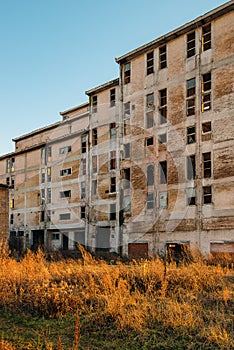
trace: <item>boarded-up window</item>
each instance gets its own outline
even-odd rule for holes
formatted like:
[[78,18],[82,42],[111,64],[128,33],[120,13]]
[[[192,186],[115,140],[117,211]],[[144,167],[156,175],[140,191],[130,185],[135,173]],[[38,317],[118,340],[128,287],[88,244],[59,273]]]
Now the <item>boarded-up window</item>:
[[104,227],[97,226],[96,230],[96,251],[109,251],[110,247],[110,226]]
[[128,256],[131,258],[147,258],[148,254],[148,243],[129,243],[128,246]]

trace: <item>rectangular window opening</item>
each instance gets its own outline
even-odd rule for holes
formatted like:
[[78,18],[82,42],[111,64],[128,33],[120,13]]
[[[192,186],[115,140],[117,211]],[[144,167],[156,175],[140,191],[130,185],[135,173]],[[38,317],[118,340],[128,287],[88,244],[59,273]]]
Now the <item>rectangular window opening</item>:
[[187,127],[187,144],[192,144],[196,142],[196,130],[195,126],[189,126],[191,127]]
[[189,58],[195,55],[195,31],[192,32],[187,35],[187,58]]
[[147,54],[147,75],[152,74],[154,71],[154,53],[153,51],[148,53]]
[[159,69],[162,69],[167,67],[167,47],[168,46],[164,45],[159,48]]

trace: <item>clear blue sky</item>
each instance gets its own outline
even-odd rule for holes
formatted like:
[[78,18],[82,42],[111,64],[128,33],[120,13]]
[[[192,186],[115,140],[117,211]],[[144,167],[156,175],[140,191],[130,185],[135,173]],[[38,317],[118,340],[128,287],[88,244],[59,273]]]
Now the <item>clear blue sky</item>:
[[0,63],[0,114],[1,118],[0,139],[0,155],[14,151],[13,138],[60,120],[60,112],[85,102],[87,98],[84,91],[117,77],[119,68],[114,59],[172,30],[226,2],[221,0],[117,0],[0,0],[0,42],[1,46]]

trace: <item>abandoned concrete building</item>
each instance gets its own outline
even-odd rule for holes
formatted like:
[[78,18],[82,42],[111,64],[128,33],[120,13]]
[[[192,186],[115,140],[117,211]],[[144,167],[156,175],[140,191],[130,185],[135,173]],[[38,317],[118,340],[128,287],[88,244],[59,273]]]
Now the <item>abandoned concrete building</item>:
[[9,230],[9,190],[7,185],[5,184],[0,184],[0,231],[0,245],[3,245],[7,244],[8,240]]
[[16,151],[0,157],[0,182],[5,183],[9,186],[10,215],[10,238],[22,237],[23,249],[42,246],[48,249],[76,250],[77,242],[93,251],[109,252],[136,257],[151,255],[164,254],[167,249],[198,248],[205,254],[221,252],[234,253],[234,90],[234,63],[233,0],[163,36],[116,59],[120,69],[120,77],[87,91],[89,102],[60,113],[63,120],[14,139]]

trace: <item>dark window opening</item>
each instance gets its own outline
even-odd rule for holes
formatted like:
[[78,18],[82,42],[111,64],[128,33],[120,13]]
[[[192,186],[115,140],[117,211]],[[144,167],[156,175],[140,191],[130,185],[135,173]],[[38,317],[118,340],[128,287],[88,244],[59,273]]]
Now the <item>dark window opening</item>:
[[211,177],[212,170],[211,167],[212,166],[211,163],[211,152],[206,152],[208,153],[203,153],[203,174],[204,178],[208,178]]
[[110,154],[110,170],[116,169],[116,151],[111,151]]
[[212,190],[211,186],[204,186],[203,189],[203,202],[204,204],[208,204],[212,203]]
[[166,184],[167,182],[167,161],[161,161],[163,162],[159,162],[159,178],[160,184]]
[[167,67],[167,49],[166,45],[164,45],[160,47],[159,50],[159,68],[162,69]]
[[159,106],[160,120],[160,124],[162,124],[166,123],[167,119],[167,89],[163,89],[159,91]]
[[196,142],[196,130],[195,126],[190,126],[192,127],[187,127],[187,144],[191,144]]
[[207,73],[207,74],[202,75],[202,112],[204,112],[211,109],[211,73]]
[[126,84],[130,83],[131,77],[131,63],[129,62],[130,63],[126,63],[124,66],[124,84]]
[[110,90],[110,107],[114,107],[116,102],[116,89],[114,88]]
[[98,102],[98,98],[95,94],[95,96],[92,96],[92,113],[96,113],[97,111]]
[[195,179],[196,174],[196,170],[195,155],[189,155],[191,156],[187,156],[187,179],[190,180]]
[[115,193],[116,191],[116,178],[115,177],[111,177],[110,180],[110,193]]
[[187,35],[187,58],[191,57],[195,55],[195,31],[192,32]]
[[124,189],[128,189],[130,188],[131,174],[130,168],[125,168],[124,170],[123,168],[123,173],[124,185]]
[[92,129],[92,146],[96,146],[98,141],[97,128],[93,128],[95,129]]
[[202,51],[205,51],[211,48],[211,23],[208,24],[203,26],[202,29]]
[[153,51],[148,53],[147,54],[147,75],[148,75],[154,72],[154,53]]

